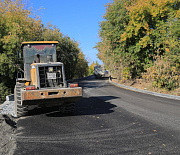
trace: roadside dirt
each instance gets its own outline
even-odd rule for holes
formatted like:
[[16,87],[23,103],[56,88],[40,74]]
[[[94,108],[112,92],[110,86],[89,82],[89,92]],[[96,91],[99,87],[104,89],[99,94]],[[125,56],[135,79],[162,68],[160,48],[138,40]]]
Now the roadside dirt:
[[16,147],[15,136],[15,132],[17,128],[16,126],[16,122],[14,118],[12,116],[8,115],[4,115],[0,114],[0,155],[13,155],[13,153]]
[[172,95],[180,96],[180,88],[169,91],[165,89],[155,88],[151,85],[153,84],[149,82],[150,83],[143,81],[145,80],[140,79],[132,80],[127,80],[122,82],[114,78],[115,79],[112,79],[113,82],[128,86],[144,90],[151,91],[159,93],[167,94]]

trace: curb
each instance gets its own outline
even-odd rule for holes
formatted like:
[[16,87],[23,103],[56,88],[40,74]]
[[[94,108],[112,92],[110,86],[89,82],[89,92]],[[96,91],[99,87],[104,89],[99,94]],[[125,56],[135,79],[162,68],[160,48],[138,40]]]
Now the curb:
[[170,99],[179,100],[180,100],[180,96],[171,95],[159,93],[154,92],[150,91],[148,91],[136,88],[128,86],[122,85],[123,84],[118,84],[114,82],[113,83],[110,79],[109,82],[110,83],[119,87],[134,91],[146,94],[148,94],[161,97]]

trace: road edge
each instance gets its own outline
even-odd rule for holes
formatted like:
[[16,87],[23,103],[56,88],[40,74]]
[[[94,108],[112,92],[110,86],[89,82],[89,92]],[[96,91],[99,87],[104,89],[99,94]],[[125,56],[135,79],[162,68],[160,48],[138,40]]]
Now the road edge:
[[140,89],[124,85],[113,82],[109,79],[108,82],[116,86],[126,89],[133,91],[140,92],[141,93],[148,94],[161,97],[170,99],[179,100],[180,100],[180,96],[178,96],[166,94],[159,93],[145,90]]

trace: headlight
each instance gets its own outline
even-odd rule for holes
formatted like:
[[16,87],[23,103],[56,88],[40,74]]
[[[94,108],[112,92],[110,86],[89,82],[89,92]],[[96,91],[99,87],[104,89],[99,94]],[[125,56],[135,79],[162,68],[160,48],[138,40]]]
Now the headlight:
[[48,72],[53,72],[53,67],[48,67]]

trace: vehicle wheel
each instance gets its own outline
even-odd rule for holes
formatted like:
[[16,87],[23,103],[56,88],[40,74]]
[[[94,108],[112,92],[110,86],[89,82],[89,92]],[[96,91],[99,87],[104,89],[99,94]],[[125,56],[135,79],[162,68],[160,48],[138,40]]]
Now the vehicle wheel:
[[24,116],[28,114],[28,110],[27,106],[22,106],[21,103],[21,99],[22,101],[21,96],[21,87],[22,89],[24,87],[24,83],[21,83],[17,82],[15,88],[14,95],[15,93],[15,113],[17,117],[19,117]]
[[75,108],[75,104],[73,103],[66,103],[62,106],[61,106],[59,110],[61,111],[59,112],[66,114],[73,113]]

